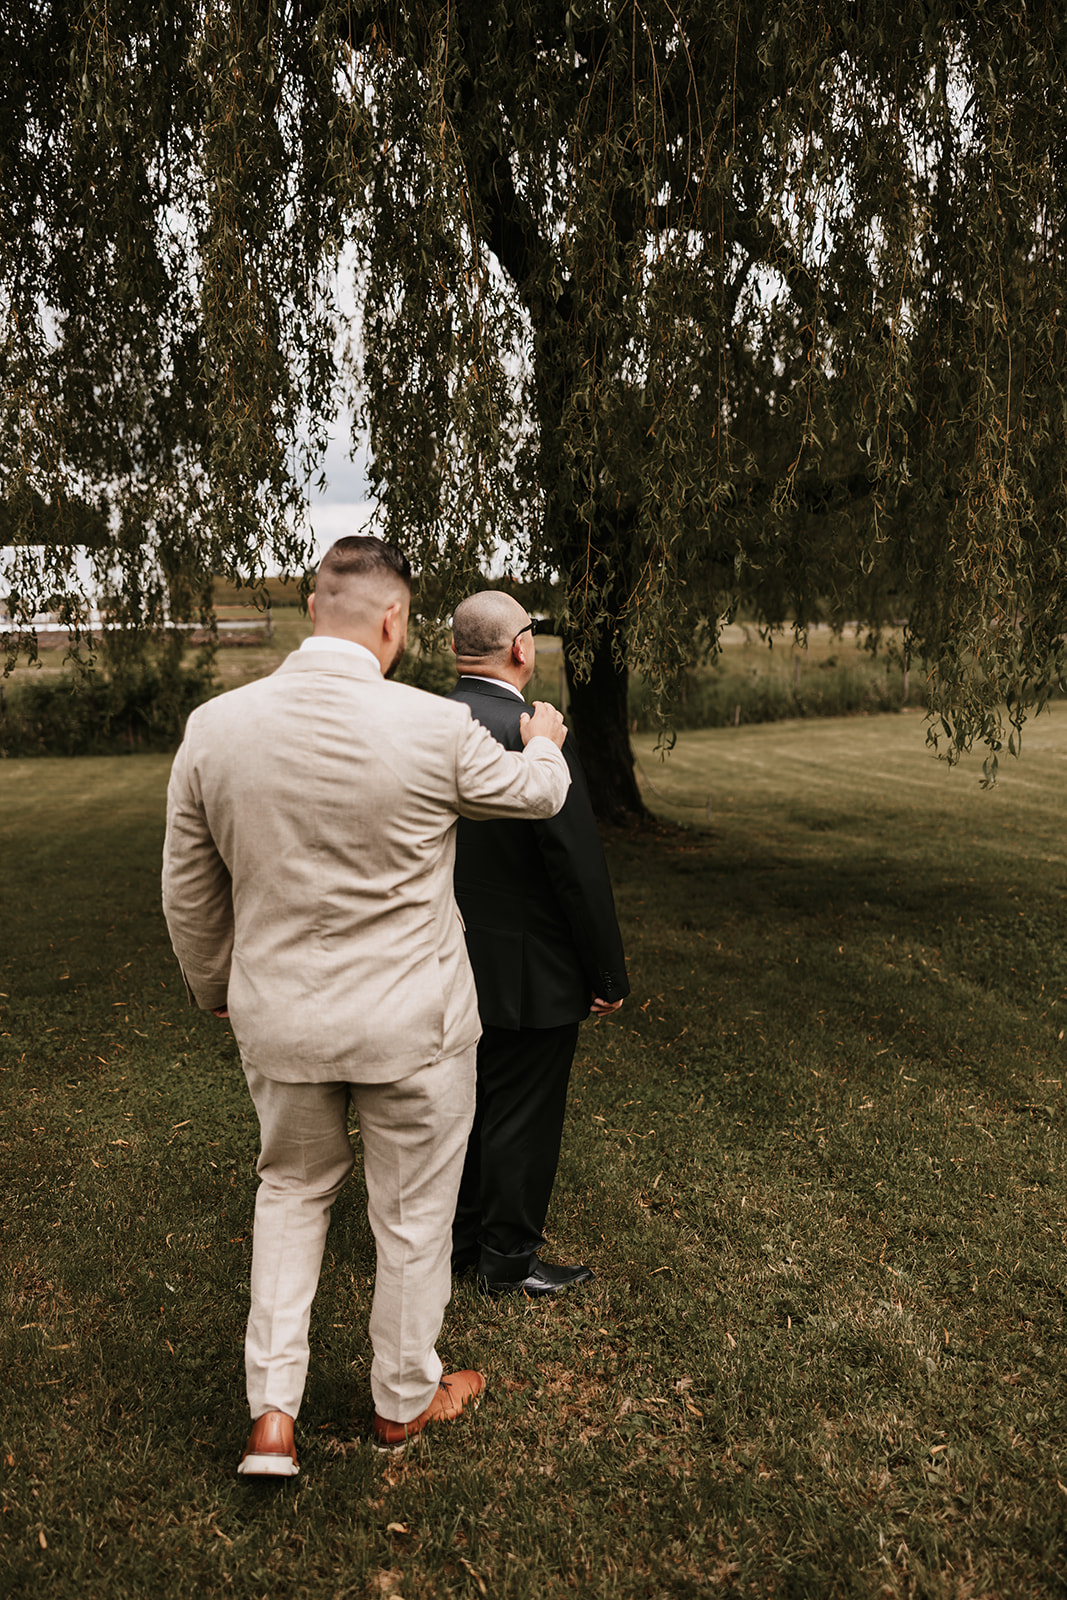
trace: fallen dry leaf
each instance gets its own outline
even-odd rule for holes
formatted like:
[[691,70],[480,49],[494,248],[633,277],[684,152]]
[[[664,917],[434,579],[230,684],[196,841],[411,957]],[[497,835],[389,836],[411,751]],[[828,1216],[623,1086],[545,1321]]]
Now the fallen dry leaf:
[[488,1591],[483,1580],[472,1565],[464,1558],[460,1555],[459,1559],[462,1565],[470,1574],[474,1579],[479,1591],[483,1595],[487,1595]]

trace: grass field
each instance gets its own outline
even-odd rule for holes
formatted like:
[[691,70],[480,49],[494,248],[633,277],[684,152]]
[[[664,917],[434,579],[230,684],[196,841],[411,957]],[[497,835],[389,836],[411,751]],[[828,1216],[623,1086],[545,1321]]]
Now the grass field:
[[635,993],[616,1018],[583,1031],[550,1230],[555,1254],[595,1265],[597,1283],[554,1304],[488,1302],[460,1287],[441,1339],[446,1365],[483,1364],[490,1389],[477,1417],[432,1432],[398,1461],[370,1451],[366,1319],[374,1260],[357,1176],[338,1202],[313,1327],[313,1367],[300,1425],[302,1476],[289,1486],[245,1485],[232,1474],[246,1430],[241,1353],[257,1138],[228,1031],[186,1007],[158,912],[158,876],[167,758],[0,762],[4,927],[0,1043],[3,1154],[0,1495],[0,1592],[21,1596],[329,1597],[543,1596],[671,1600],[724,1595],[1008,1597],[1067,1593],[1067,1391],[1065,1387],[1067,868],[1063,826],[1067,714],[1037,722],[994,792],[978,789],[979,761],[950,771],[925,752],[919,714],[685,734],[667,763],[637,740],[645,793],[665,822],[657,833],[608,840]]

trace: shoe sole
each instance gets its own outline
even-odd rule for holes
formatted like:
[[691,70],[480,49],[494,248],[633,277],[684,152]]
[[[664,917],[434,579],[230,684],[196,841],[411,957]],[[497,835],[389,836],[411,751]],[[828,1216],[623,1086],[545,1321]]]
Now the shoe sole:
[[574,1280],[573,1282],[534,1289],[527,1288],[524,1284],[511,1284],[495,1285],[483,1280],[478,1284],[482,1292],[494,1297],[500,1297],[512,1294],[522,1294],[529,1298],[541,1298],[571,1291],[595,1280],[594,1275],[588,1277]]
[[299,1469],[289,1456],[274,1454],[252,1454],[243,1458],[237,1468],[238,1475],[263,1477],[290,1477],[298,1474]]

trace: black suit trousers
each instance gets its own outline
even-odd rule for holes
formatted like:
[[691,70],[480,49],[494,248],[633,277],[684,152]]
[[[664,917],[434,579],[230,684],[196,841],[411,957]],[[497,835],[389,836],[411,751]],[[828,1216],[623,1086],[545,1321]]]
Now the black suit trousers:
[[476,1265],[491,1276],[501,1276],[500,1258],[529,1258],[544,1244],[543,1229],[559,1158],[569,1078],[580,1025],[575,1022],[556,1027],[511,1029],[486,1027],[477,1050],[477,1106],[462,1177],[453,1232],[453,1256],[457,1263]]

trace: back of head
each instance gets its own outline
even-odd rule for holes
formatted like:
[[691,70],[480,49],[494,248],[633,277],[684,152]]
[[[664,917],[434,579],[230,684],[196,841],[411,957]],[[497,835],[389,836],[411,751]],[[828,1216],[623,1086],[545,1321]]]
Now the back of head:
[[408,560],[398,548],[372,536],[349,536],[336,541],[324,555],[318,569],[315,590],[315,631],[337,632],[343,636],[373,627],[387,608],[396,602],[406,602],[410,596],[411,570]]
[[471,595],[457,606],[452,623],[453,645],[459,667],[469,667],[468,663],[486,663],[505,660],[509,657],[514,636],[527,620],[523,607],[512,597],[501,591],[486,590]]

